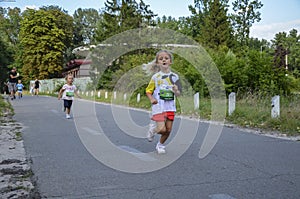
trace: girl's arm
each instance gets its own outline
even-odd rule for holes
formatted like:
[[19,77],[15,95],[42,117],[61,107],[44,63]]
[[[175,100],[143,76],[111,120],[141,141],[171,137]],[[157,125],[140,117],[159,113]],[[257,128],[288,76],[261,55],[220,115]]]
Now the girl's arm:
[[152,94],[147,92],[146,94],[152,105],[153,104],[157,104],[158,102],[153,96]]
[[62,88],[62,90],[61,88],[58,94],[58,99],[61,99],[62,95],[62,93],[63,93],[65,89]]

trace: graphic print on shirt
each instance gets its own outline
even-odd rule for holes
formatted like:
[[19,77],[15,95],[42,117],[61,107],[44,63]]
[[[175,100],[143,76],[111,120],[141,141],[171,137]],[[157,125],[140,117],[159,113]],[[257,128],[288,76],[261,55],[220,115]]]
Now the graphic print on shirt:
[[73,100],[75,91],[76,90],[76,86],[74,85],[69,85],[65,84],[63,87],[63,89],[66,91],[64,91],[62,99]]

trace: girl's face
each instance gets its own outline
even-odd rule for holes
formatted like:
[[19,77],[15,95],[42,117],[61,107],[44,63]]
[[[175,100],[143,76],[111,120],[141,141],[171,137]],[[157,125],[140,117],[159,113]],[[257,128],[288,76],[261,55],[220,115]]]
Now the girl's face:
[[67,79],[67,83],[72,84],[74,79],[72,76],[68,76]]
[[163,52],[159,53],[159,54],[157,58],[157,64],[161,67],[162,71],[164,69],[169,69],[169,65],[172,63],[170,55],[166,52]]

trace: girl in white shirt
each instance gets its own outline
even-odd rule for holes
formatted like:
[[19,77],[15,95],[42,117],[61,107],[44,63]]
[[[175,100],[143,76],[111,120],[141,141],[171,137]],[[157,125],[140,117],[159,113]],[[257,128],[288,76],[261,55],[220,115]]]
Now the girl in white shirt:
[[77,89],[75,85],[73,85],[74,78],[73,75],[70,74],[66,76],[66,82],[60,90],[58,95],[58,99],[61,99],[61,97],[64,101],[64,108],[66,112],[66,118],[69,119],[71,118],[70,113],[72,104],[74,99],[74,95],[75,95],[79,98],[81,98],[78,93]]
[[179,77],[176,73],[171,72],[170,67],[172,63],[172,55],[169,51],[163,50],[156,53],[156,64],[160,67],[160,71],[153,75],[146,89],[146,94],[150,101],[152,105],[152,118],[150,118],[156,122],[156,127],[155,132],[162,135],[160,139],[156,146],[157,153],[165,153],[165,146],[163,145],[168,138],[172,129],[172,127],[176,110],[175,100],[175,96],[179,96],[181,92],[181,86],[180,82]]

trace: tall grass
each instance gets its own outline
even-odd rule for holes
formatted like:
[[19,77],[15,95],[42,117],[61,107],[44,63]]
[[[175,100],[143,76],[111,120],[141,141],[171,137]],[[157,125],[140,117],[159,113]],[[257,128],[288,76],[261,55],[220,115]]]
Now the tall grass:
[[237,100],[236,105],[236,109],[231,116],[227,116],[227,120],[238,125],[248,127],[254,127],[263,129],[268,130],[279,131],[288,135],[300,135],[300,96],[295,95],[287,97],[280,96],[280,118],[271,118],[271,97],[262,97],[258,95],[251,95]]

